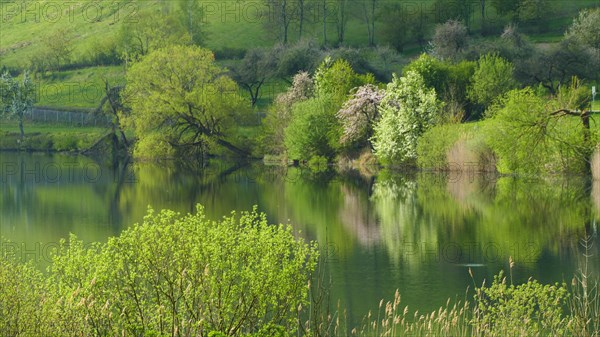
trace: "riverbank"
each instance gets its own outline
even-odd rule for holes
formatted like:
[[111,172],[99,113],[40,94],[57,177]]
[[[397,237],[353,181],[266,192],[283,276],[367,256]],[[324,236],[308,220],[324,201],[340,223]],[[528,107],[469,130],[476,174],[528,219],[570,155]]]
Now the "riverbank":
[[105,127],[71,127],[63,125],[44,124],[40,123],[30,124],[25,124],[25,137],[21,138],[18,126],[15,122],[2,122],[0,125],[0,151],[16,151],[39,152],[79,152],[89,148],[97,141],[109,132],[109,129]]

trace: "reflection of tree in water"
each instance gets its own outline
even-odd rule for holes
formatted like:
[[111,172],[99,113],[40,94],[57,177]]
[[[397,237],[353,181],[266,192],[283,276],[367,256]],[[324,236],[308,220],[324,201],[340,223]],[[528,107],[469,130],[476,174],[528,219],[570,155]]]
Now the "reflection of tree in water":
[[343,203],[339,211],[339,217],[344,227],[356,237],[359,243],[363,246],[370,247],[379,242],[381,238],[376,216],[375,211],[369,199],[369,193],[372,187],[373,179],[364,180],[356,176],[350,176],[340,185],[340,190],[343,196]]
[[[559,179],[532,181],[507,177],[494,181],[484,180],[481,175],[462,180],[422,173],[414,177],[381,175],[374,186],[371,201],[374,205],[379,223],[382,241],[394,262],[423,263],[423,251],[437,252],[450,245],[462,248],[460,263],[502,263],[512,257],[515,261],[532,267],[541,259],[555,258],[572,259],[578,254],[573,244],[593,231],[594,216],[590,212],[592,204],[585,181],[580,179]],[[488,249],[493,246],[494,255]]]
[[402,261],[411,264],[423,263],[417,251],[421,249],[436,249],[438,245],[437,230],[434,223],[424,216],[424,209],[417,201],[417,182],[414,177],[396,176],[391,177],[383,174],[378,178],[373,187],[373,193],[371,197],[379,221],[382,241],[388,250],[391,259],[397,263]]

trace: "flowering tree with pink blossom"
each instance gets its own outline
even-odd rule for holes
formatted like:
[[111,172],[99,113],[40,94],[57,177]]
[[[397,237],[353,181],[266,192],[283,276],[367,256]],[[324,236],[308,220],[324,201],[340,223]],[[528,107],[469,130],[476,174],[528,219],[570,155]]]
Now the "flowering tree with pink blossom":
[[373,134],[373,125],[379,116],[378,111],[379,105],[385,94],[385,90],[381,89],[371,84],[367,84],[358,88],[348,101],[346,101],[336,115],[342,126],[342,135],[340,140],[343,145],[362,145],[365,143],[371,144],[369,140]]

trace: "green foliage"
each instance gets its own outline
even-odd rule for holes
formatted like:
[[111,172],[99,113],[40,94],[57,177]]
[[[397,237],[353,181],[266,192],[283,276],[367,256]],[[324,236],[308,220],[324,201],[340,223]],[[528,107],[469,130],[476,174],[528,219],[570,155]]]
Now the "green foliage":
[[21,137],[24,137],[23,123],[25,113],[29,111],[33,106],[35,98],[35,86],[26,70],[23,74],[21,81],[12,77],[8,72],[4,72],[0,77],[0,117],[14,118],[18,121]]
[[600,20],[600,8],[595,8],[581,11],[578,17],[574,19],[573,23],[568,30],[566,35],[575,38],[581,43],[597,50],[600,50],[600,25],[597,24]]
[[285,152],[285,130],[290,122],[292,117],[292,108],[297,103],[308,99],[314,97],[314,84],[313,80],[307,72],[300,72],[294,76],[292,85],[285,92],[278,95],[262,123],[260,132],[258,136],[258,141],[262,152],[268,154],[281,154]]
[[388,84],[385,95],[380,106],[380,118],[374,127],[374,134],[372,142],[376,156],[383,162],[387,164],[410,162],[416,160],[416,150],[419,137],[438,120],[442,105],[437,99],[435,90],[426,87],[423,77],[417,72],[411,71],[401,78],[394,77],[392,82]]
[[[574,109],[577,104],[570,108],[563,97],[548,99],[537,94],[530,88],[511,91],[490,110],[491,121],[486,130],[487,142],[498,157],[498,170],[502,173],[515,173],[532,174],[554,172],[580,172],[584,171],[592,142],[586,143],[584,136],[586,132],[579,117],[552,113],[563,108]],[[569,89],[563,89],[573,93],[580,92]],[[590,137],[597,137],[593,133]]]
[[251,105],[255,106],[260,95],[260,90],[266,80],[276,75],[278,51],[274,49],[268,49],[254,48],[247,51],[244,57],[232,70],[233,79],[243,88],[249,93],[250,97]]
[[[0,252],[0,331],[3,336],[46,336],[50,332],[48,328],[52,317],[45,311],[52,306],[45,292],[45,285],[42,274],[30,263],[22,263],[3,248]],[[3,247],[7,242],[1,240]]]
[[130,116],[124,116],[124,124],[133,128],[135,135],[140,141],[133,153],[140,157],[164,157],[176,152],[183,153],[202,154],[206,146],[216,142],[234,151],[238,149],[225,140],[230,135],[232,126],[247,110],[236,83],[224,74],[224,70],[217,66],[211,51],[194,46],[172,46],[153,52],[132,66],[127,72],[127,84],[125,96],[129,98],[130,106],[132,110]]
[[285,131],[285,143],[289,158],[306,161],[315,156],[319,156],[330,158],[334,155],[336,144],[339,138],[339,126],[335,114],[337,105],[328,97],[321,96],[297,103],[293,107],[291,120]]
[[500,57],[496,54],[488,54],[480,57],[472,79],[472,84],[469,90],[469,97],[476,102],[485,106],[489,106],[495,98],[515,88],[517,84],[513,77],[513,73],[514,69],[511,63]]
[[347,61],[340,59],[334,61],[330,58],[326,58],[316,71],[314,76],[315,86],[315,91],[317,96],[327,96],[331,98],[336,105],[340,106],[347,99],[352,89],[367,84],[375,84],[374,76],[371,74],[362,75],[355,72]]
[[63,134],[61,135],[56,135],[52,143],[49,143],[58,151],[69,151],[78,149],[78,137],[73,134]]
[[403,70],[403,74],[407,74],[409,72],[416,72],[423,77],[424,85],[428,87],[433,88],[438,92],[442,91],[445,84],[448,80],[449,76],[448,68],[445,63],[428,54],[424,53],[416,59],[406,66]]
[[317,173],[327,171],[328,167],[328,158],[317,155],[314,155],[316,156],[311,157],[308,162],[307,164],[308,166],[312,171]]
[[[125,20],[120,27],[117,38],[122,56],[127,60],[136,60],[154,51],[171,45],[178,44],[186,45],[191,44],[192,40],[186,29],[184,20],[185,13],[180,10],[175,13],[169,12],[169,8],[163,4],[159,4],[154,8],[141,12],[136,15],[135,20]],[[180,3],[184,8],[186,3]]]
[[309,40],[302,40],[292,45],[283,47],[280,57],[277,70],[280,77],[284,77],[291,76],[300,72],[313,72],[317,67],[321,59],[321,52],[316,44]]
[[196,214],[183,216],[171,211],[156,213],[150,210],[143,223],[126,230],[118,237],[109,239],[108,243],[85,248],[75,237],[71,237],[69,244],[63,242],[49,271],[60,297],[69,299],[60,312],[69,316],[83,334],[117,335],[122,331],[129,335],[201,335],[209,331],[215,336],[268,335],[267,331],[294,331],[296,322],[295,312],[300,304],[305,305],[307,276],[314,269],[317,257],[316,248],[296,239],[290,226],[268,224],[265,215],[253,211],[225,217],[220,221],[211,221],[205,218],[203,207],[199,206]]
[[[468,42],[468,29],[462,22],[451,19],[444,23],[436,26],[434,35],[431,43],[433,48],[432,53],[441,59],[455,61],[460,59],[464,51],[466,50]],[[470,13],[469,4],[464,0],[459,1],[463,2],[468,12]]]
[[417,163],[419,167],[424,168],[444,169],[448,168],[447,152],[454,145],[461,135],[461,124],[445,124],[443,125],[437,125],[424,132],[417,146]]
[[423,54],[404,68],[403,74],[413,71],[419,73],[423,78],[425,86],[430,88],[434,88],[439,98],[446,103],[446,119],[459,121],[466,117],[470,117],[474,112],[467,94],[476,67],[476,63],[471,61],[462,61],[455,63],[440,60],[428,54]]
[[[306,101],[291,105],[291,118],[289,124],[285,130],[285,144],[289,158],[306,161],[315,156],[327,158],[332,158],[340,146],[340,138],[342,134],[342,129],[336,117],[337,112],[350,95],[352,89],[368,83],[374,83],[374,78],[372,74],[363,75],[357,74],[346,60],[340,59],[333,61],[328,57],[317,69],[314,76],[314,93],[315,97]],[[290,100],[282,95],[283,103]],[[311,85],[311,95],[313,90]]]
[[206,40],[206,34],[204,31],[206,23],[204,8],[200,0],[178,0],[177,5],[178,7],[174,14],[177,18],[180,24],[192,43],[199,46],[203,45]]
[[545,336],[549,335],[558,336],[563,335],[566,331],[566,323],[567,319],[563,312],[563,308],[569,295],[565,284],[543,285],[535,280],[530,280],[526,283],[516,286],[508,285],[502,272],[499,273],[489,287],[478,288],[475,296],[476,304],[474,323],[476,329],[484,335],[489,336]]

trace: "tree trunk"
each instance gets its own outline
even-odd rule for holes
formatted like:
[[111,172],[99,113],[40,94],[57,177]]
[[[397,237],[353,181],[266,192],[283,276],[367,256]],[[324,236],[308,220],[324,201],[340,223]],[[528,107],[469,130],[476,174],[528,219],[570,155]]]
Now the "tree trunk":
[[327,1],[325,0],[323,2],[323,45],[326,46],[327,44]]
[[482,0],[480,1],[481,5],[481,35],[485,35],[486,31],[485,12],[485,0]]
[[283,29],[283,44],[286,45],[288,41],[288,32],[289,20],[287,16],[287,1],[283,1],[282,5],[281,10]]
[[217,144],[218,144],[237,154],[242,157],[248,157],[249,153],[235,146],[227,141],[224,140],[220,138],[216,139]]
[[338,13],[338,22],[337,26],[338,30],[338,43],[343,43],[345,38],[345,31],[347,18],[346,17],[346,1],[348,0],[339,0]]
[[304,4],[304,0],[299,0],[298,3],[299,9],[298,7],[299,13],[299,37],[298,35],[299,41],[302,37],[303,30],[304,16],[304,9],[305,11]]
[[23,139],[25,134],[24,133],[23,122],[23,118],[22,114],[19,118],[19,122],[18,123],[20,131],[20,135],[21,139]]
[[583,111],[581,114],[581,118],[584,129],[584,133],[583,138],[585,151],[585,171],[591,174],[591,161],[593,153],[593,148],[591,143],[590,118],[590,111]]
[[371,13],[371,40],[369,41],[369,45],[371,46],[375,46],[375,21],[376,1],[378,0],[372,0]]

